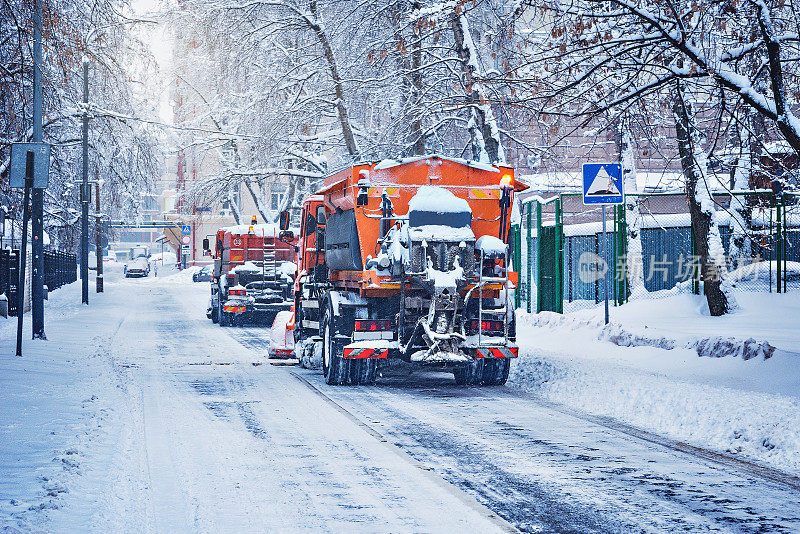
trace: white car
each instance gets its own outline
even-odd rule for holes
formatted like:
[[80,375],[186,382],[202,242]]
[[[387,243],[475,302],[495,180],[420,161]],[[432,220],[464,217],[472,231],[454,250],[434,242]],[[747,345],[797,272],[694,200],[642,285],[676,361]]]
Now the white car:
[[145,277],[149,276],[150,266],[148,259],[143,256],[138,256],[124,265],[125,278],[136,277]]

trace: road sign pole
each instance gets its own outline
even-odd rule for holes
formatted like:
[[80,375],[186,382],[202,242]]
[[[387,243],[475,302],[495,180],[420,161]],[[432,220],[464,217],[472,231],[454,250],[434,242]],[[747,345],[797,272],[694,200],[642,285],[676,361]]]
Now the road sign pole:
[[[606,255],[606,246],[607,248],[606,239],[607,235],[606,222],[606,205],[603,203],[601,212],[602,220],[602,231],[601,252],[601,256],[605,261]],[[604,312],[605,324],[609,324],[609,310],[608,287],[608,275],[609,271],[607,268],[603,277],[604,295]]]
[[604,313],[605,323],[608,324],[609,320],[608,285],[608,275],[611,270],[606,260],[607,242],[606,204],[619,205],[624,202],[624,190],[622,178],[622,169],[620,163],[587,163],[582,165],[583,183],[583,205],[601,205],[602,230],[601,239],[601,257],[596,260],[599,268],[605,264],[603,275],[604,305]]

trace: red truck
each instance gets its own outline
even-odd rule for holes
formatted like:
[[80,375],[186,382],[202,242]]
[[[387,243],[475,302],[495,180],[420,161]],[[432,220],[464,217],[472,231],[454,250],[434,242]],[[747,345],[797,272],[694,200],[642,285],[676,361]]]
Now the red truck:
[[[303,362],[321,348],[323,373],[328,384],[372,384],[381,363],[395,357],[415,365],[452,371],[458,384],[500,385],[507,381],[511,359],[517,356],[515,317],[511,292],[516,286],[517,275],[510,267],[508,241],[512,196],[524,187],[515,181],[513,170],[436,156],[353,166],[327,177],[322,189],[304,201],[299,239],[298,271],[294,281],[294,315],[286,323],[286,329],[294,331],[295,353]],[[281,213],[281,229],[288,227],[289,213]],[[295,236],[284,231],[284,238]]]
[[280,241],[278,227],[270,224],[256,224],[255,217],[250,225],[240,225],[222,228],[217,231],[213,256],[214,260],[209,316],[213,322],[225,327],[248,321],[270,324],[278,312],[291,309],[293,276],[296,269],[296,246],[291,240]]

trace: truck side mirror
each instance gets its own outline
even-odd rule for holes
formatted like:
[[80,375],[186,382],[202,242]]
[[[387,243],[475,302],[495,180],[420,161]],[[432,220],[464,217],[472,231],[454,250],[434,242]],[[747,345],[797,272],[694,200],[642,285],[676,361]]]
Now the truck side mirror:
[[210,249],[210,243],[208,238],[204,238],[202,244],[204,252],[205,251],[209,251]]
[[289,243],[290,241],[294,239],[294,235],[292,231],[290,230],[282,230],[279,234],[279,240],[283,242]]
[[289,226],[290,218],[290,214],[288,210],[285,210],[280,213],[279,220],[279,226],[280,230],[284,231],[288,230]]

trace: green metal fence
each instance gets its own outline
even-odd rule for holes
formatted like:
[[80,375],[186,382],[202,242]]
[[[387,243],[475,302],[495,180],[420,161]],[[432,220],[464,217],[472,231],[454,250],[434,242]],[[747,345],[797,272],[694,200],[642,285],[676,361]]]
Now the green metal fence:
[[[546,310],[567,313],[596,306],[604,301],[602,276],[611,277],[608,299],[617,306],[625,303],[632,294],[656,298],[671,294],[676,286],[697,293],[701,291],[699,264],[685,195],[660,193],[637,195],[626,204],[607,210],[606,252],[603,256],[600,208],[583,205],[581,196],[573,193],[562,193],[546,199],[536,198],[522,203],[522,222],[514,229],[515,263],[520,273],[519,289],[516,294],[518,307],[537,312]],[[724,254],[726,279],[735,290],[779,292],[800,289],[800,206],[796,194],[777,195],[770,191],[746,191],[713,195],[717,210],[714,219]],[[641,250],[641,255],[631,252],[631,248]]]

